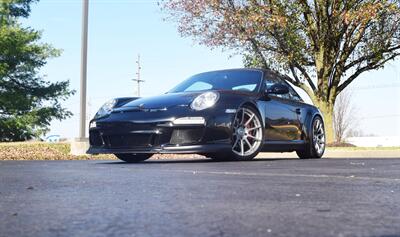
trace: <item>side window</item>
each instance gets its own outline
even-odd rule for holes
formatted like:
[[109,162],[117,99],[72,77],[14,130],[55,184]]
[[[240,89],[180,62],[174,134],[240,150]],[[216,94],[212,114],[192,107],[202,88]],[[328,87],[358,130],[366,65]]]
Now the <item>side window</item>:
[[271,88],[270,87],[274,84],[277,83],[276,80],[273,80],[269,78],[266,78],[265,81],[266,88],[267,90]]
[[[269,78],[265,78],[265,83],[267,91],[273,84],[275,84],[279,83],[286,84],[284,83],[278,79],[273,78],[271,77],[267,77]],[[291,97],[290,93],[288,94],[278,94],[270,95],[278,98],[288,99],[291,99]]]
[[276,97],[286,99],[291,99],[289,92],[288,94],[279,94],[275,95]]
[[303,102],[299,95],[295,92],[293,88],[289,86],[289,92],[292,100],[300,102]]
[[285,82],[285,83],[288,87],[289,89],[289,93],[292,100],[299,102],[303,102],[303,101],[296,91],[295,91],[291,85],[288,84],[290,83]]

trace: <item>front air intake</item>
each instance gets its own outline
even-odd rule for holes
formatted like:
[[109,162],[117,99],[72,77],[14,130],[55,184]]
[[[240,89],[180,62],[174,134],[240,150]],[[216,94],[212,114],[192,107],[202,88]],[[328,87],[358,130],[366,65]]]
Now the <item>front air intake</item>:
[[170,140],[170,144],[176,145],[180,145],[191,144],[200,142],[201,138],[202,138],[204,129],[202,128],[181,128],[177,129],[174,129]]

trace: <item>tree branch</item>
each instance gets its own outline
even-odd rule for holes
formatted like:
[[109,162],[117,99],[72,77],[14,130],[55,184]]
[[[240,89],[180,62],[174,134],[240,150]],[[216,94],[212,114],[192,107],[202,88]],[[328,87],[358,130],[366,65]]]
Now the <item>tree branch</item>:
[[353,74],[341,84],[337,87],[338,94],[342,91],[355,79],[362,73],[371,70],[376,69],[383,66],[385,63],[391,60],[400,55],[400,53],[396,53],[378,63],[372,63],[368,64],[365,66],[360,68]]
[[301,83],[298,77],[294,67],[293,64],[289,64],[291,65],[289,67],[294,78],[297,83]]
[[304,8],[303,16],[305,20],[306,24],[306,28],[308,29],[308,34],[309,34],[313,44],[314,48],[318,48],[318,42],[316,34],[316,25],[315,20],[312,15],[311,7],[308,4],[307,0],[301,0],[300,3]]
[[294,64],[296,68],[298,68],[307,81],[312,90],[315,92],[317,91],[317,89],[314,84],[311,78],[308,74],[306,70],[300,65],[296,62]]
[[392,47],[385,50],[381,50],[371,54],[363,56],[355,60],[348,64],[344,67],[344,71],[346,71],[351,68],[357,65],[358,64],[362,63],[364,61],[370,60],[376,57],[380,54],[389,53],[394,51],[398,49],[400,49],[400,45],[399,45]]
[[265,58],[257,44],[256,40],[255,40],[251,38],[247,39],[249,40],[253,48],[259,56],[262,61],[262,63],[266,69],[267,68],[269,67]]

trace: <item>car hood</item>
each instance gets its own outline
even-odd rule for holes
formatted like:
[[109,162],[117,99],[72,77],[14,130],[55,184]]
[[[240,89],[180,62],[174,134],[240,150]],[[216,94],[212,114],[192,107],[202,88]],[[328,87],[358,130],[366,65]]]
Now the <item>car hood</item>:
[[197,93],[173,93],[150,97],[142,98],[132,101],[122,106],[121,109],[123,108],[128,109],[128,108],[151,109],[156,109],[169,108],[175,106],[186,106],[190,104],[196,96],[200,94],[200,93],[195,92]]
[[[172,93],[168,93],[163,95],[150,97],[141,98],[130,102],[120,107],[113,110],[114,112],[129,111],[154,111],[166,110],[173,107],[185,106],[189,106],[191,102],[195,99],[195,97],[205,92],[204,90],[200,92],[192,92]],[[239,91],[224,91],[220,90],[216,92],[220,93],[220,99],[224,98],[225,103],[228,103],[225,101],[236,101],[232,98],[239,97],[248,98],[255,95],[254,93]]]

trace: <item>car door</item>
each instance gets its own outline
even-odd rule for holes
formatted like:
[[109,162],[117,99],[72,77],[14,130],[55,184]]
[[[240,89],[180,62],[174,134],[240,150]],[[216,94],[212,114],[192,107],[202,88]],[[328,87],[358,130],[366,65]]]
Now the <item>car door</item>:
[[[298,112],[300,112],[297,105],[292,101],[290,93],[285,94],[267,94],[266,106],[265,111],[265,137],[266,141],[286,141],[301,140],[301,126],[299,121]],[[267,90],[273,85],[278,83],[286,85],[284,82],[276,78],[270,77],[265,79],[265,89]]]
[[288,86],[291,104],[296,113],[297,118],[294,124],[298,129],[297,135],[294,140],[302,140],[304,139],[303,134],[303,126],[307,113],[307,111],[304,105],[304,102],[297,92],[293,89],[292,85],[291,85],[285,81],[284,83]]

